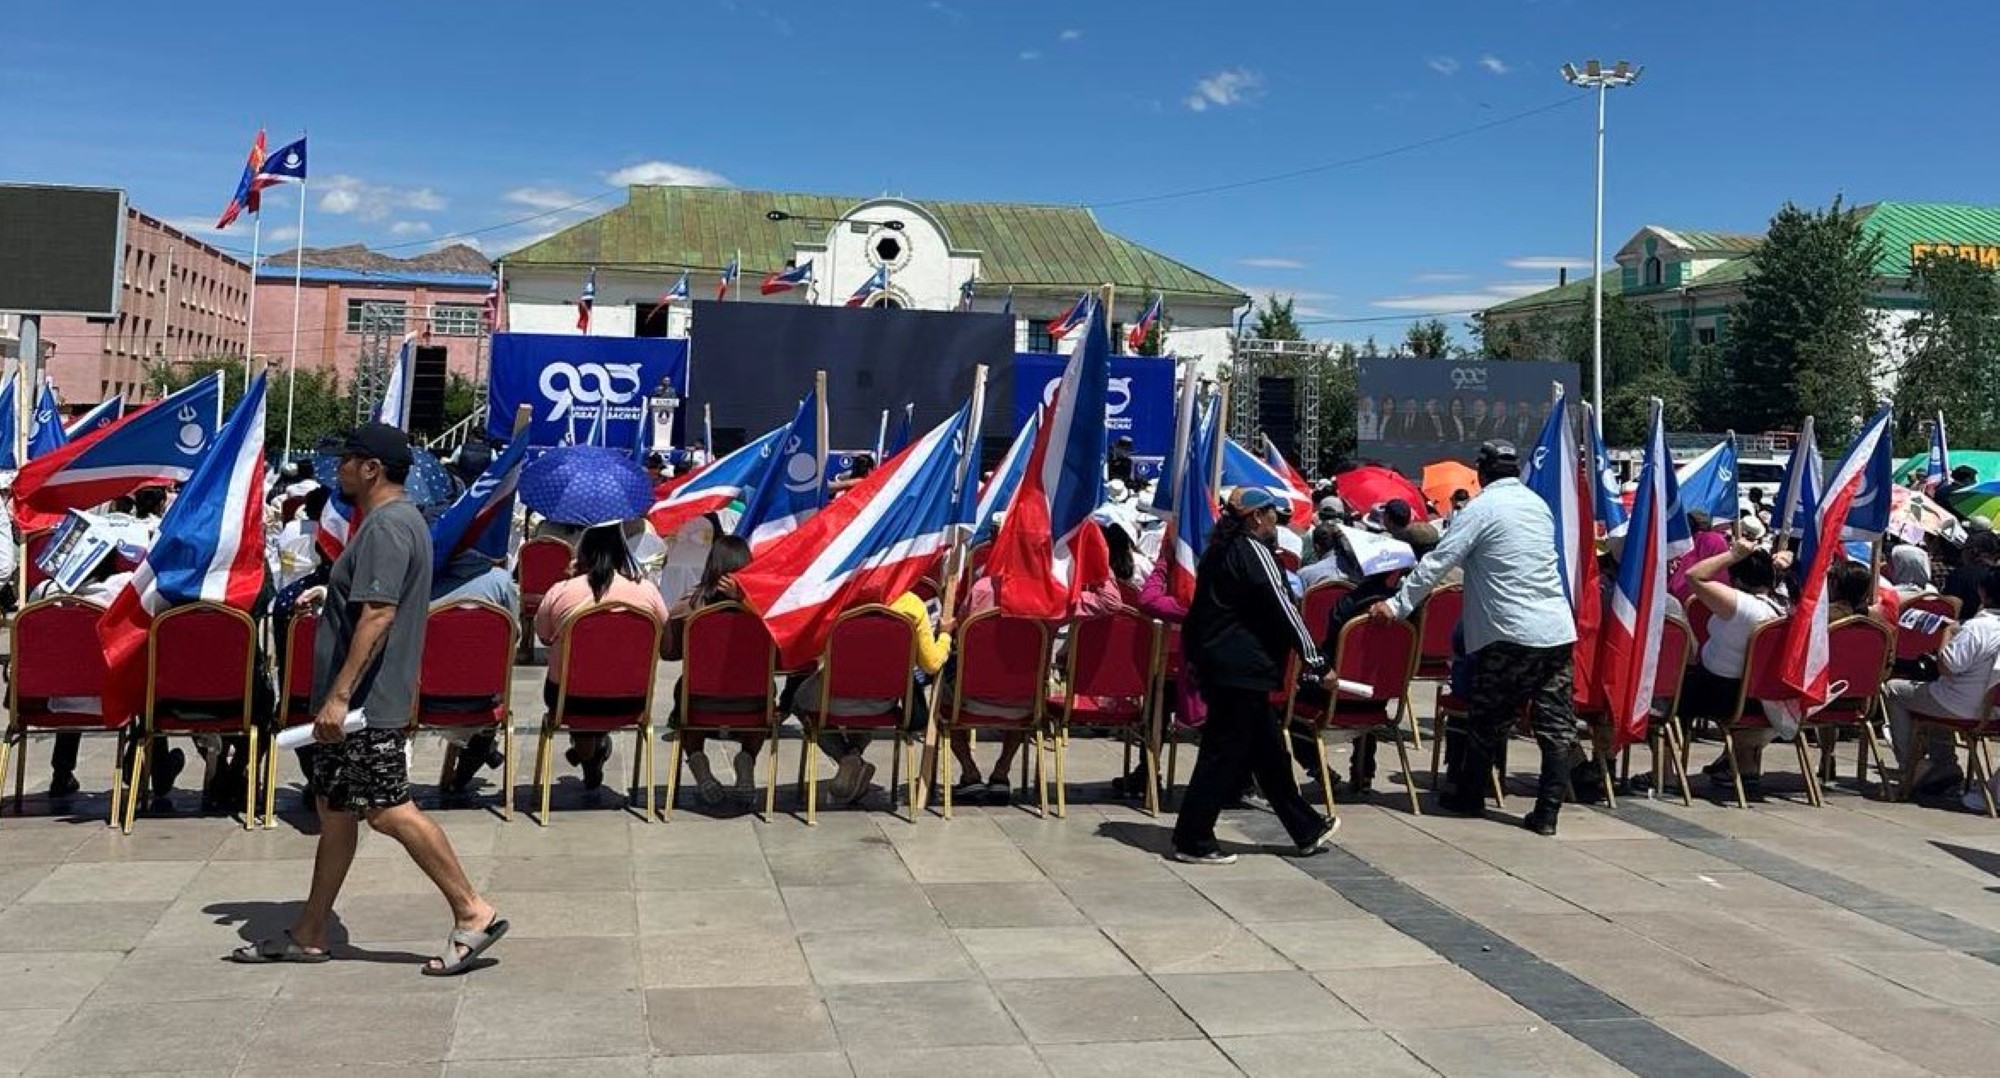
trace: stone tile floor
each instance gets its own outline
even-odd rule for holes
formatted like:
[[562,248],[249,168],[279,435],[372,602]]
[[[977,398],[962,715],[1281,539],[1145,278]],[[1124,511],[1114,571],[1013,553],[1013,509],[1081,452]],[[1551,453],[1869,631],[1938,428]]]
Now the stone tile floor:
[[[1991,1074],[2000,1055],[2000,826],[1980,816],[1866,800],[1847,785],[1812,810],[1776,775],[1773,798],[1747,812],[1708,801],[1624,799],[1616,811],[1571,807],[1555,840],[1537,839],[1496,813],[1484,821],[1412,815],[1386,770],[1371,803],[1346,806],[1338,850],[1306,862],[1278,855],[1273,818],[1244,810],[1225,819],[1224,837],[1246,853],[1233,868],[1187,867],[1162,859],[1171,819],[1092,799],[1087,781],[1116,773],[1117,749],[1078,741],[1069,768],[1078,795],[1067,820],[1039,820],[1031,809],[960,806],[956,818],[890,816],[878,791],[867,811],[824,810],[815,829],[790,813],[797,741],[784,742],[779,817],[700,812],[686,795],[670,823],[640,821],[607,793],[594,807],[566,780],[552,827],[474,807],[438,813],[474,879],[514,925],[489,968],[445,982],[417,975],[446,929],[443,904],[393,842],[366,837],[339,911],[346,942],[331,965],[245,968],[219,961],[232,946],[282,929],[305,890],[314,840],[296,810],[267,832],[220,817],[143,818],[129,838],[104,827],[102,797],[46,804],[46,744],[34,743],[26,817],[0,817],[0,1074],[528,1075],[576,1070],[615,1075],[998,1075],[1615,1074]],[[108,742],[86,746],[85,787],[109,770]],[[424,740],[415,775],[436,775],[439,743]]]

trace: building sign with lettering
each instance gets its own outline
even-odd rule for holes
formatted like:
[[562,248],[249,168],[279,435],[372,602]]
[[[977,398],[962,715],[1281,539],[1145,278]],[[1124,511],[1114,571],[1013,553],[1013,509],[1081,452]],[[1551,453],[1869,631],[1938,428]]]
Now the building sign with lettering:
[[2000,270],[2000,244],[1957,244],[1941,242],[1917,242],[1910,245],[1910,261],[1913,266],[1930,257],[1955,257],[1974,263],[1987,270]]

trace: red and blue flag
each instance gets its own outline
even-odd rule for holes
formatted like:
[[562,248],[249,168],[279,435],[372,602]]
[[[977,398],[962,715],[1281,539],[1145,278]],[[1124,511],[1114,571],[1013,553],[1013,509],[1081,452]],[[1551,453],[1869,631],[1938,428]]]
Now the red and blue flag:
[[[1871,484],[1885,482],[1879,478],[1879,458],[1890,448],[1892,409],[1885,404],[1857,435],[1826,485],[1802,549],[1802,573],[1790,616],[1779,674],[1782,683],[1800,695],[1791,716],[1794,720],[1821,708],[1829,699],[1829,619],[1825,601],[1827,575],[1834,559],[1842,554],[1841,534],[1847,531]],[[1886,505],[1888,493],[1886,483],[1876,490]]]
[[[1772,528],[1774,535],[1806,537],[1812,533],[1812,521],[1817,517],[1824,483],[1822,461],[1817,448],[1813,416],[1806,415],[1773,501]],[[1801,562],[1810,562],[1810,554],[1802,552]]]
[[307,145],[305,137],[301,138],[265,156],[255,175],[254,186],[260,190],[287,182],[304,182],[307,178]]
[[211,601],[248,611],[263,585],[265,569],[260,487],[264,471],[266,377],[257,377],[163,519],[158,534],[143,562],[100,619],[98,631],[109,673],[104,687],[105,715],[121,717],[136,714],[144,702],[146,638],[155,619],[170,608],[198,601]]
[[1586,707],[1602,707],[1602,686],[1598,678],[1601,608],[1596,550],[1597,526],[1594,491],[1600,484],[1580,451],[1574,420],[1559,388],[1553,407],[1523,467],[1521,481],[1548,504],[1555,526],[1559,572],[1577,629],[1577,644],[1574,650],[1574,696]]
[[76,439],[110,426],[124,416],[124,398],[122,393],[113,395],[88,411],[64,428],[65,441]]
[[596,292],[595,277],[596,269],[593,265],[589,271],[576,304],[577,310],[576,328],[583,334],[588,335],[590,327]]
[[813,278],[813,262],[809,260],[805,262],[768,275],[762,283],[760,290],[762,295],[771,295],[789,291],[811,282]]
[[1944,412],[1940,411],[1935,415],[1922,490],[1929,495],[1948,479],[1951,470]]
[[1173,597],[1185,607],[1193,603],[1196,571],[1216,519],[1217,493],[1210,485],[1221,409],[1212,405],[1202,409],[1203,415],[1194,422],[1188,441],[1188,453],[1176,466],[1171,520],[1165,542],[1167,563],[1166,584]]
[[1083,323],[1088,313],[1096,305],[1092,295],[1085,293],[1080,295],[1072,306],[1048,324],[1048,333],[1052,341],[1060,341],[1077,327]]
[[1138,320],[1128,331],[1127,338],[1128,351],[1135,353],[1143,346],[1144,342],[1162,313],[1162,297],[1156,292]]
[[971,522],[975,531],[991,525],[994,517],[1008,508],[1024,474],[1041,426],[1050,408],[1045,404],[1036,408],[1014,440],[1005,455],[981,488],[975,503],[975,511]]
[[656,490],[656,501],[647,515],[655,530],[662,535],[671,535],[687,521],[724,508],[734,502],[745,501],[768,469],[770,460],[784,444],[790,430],[789,426],[782,426],[693,472],[663,484]]
[[852,307],[864,306],[888,287],[888,268],[884,266],[879,268],[845,301],[845,306]]
[[464,550],[477,549],[497,559],[506,556],[515,495],[523,467],[526,462],[529,438],[517,435],[508,445],[434,523],[432,529],[434,571],[441,571],[452,557]]
[[266,155],[266,134],[261,128],[254,139],[237,187],[215,226],[218,230],[225,229],[237,219],[243,212],[258,213],[261,208],[260,192],[265,185],[257,183],[258,178],[263,169]]
[[185,482],[211,453],[217,430],[221,398],[221,373],[217,373],[117,422],[24,465],[15,477],[15,521],[25,532],[62,523],[70,509],[84,509],[130,494],[144,486]]
[[1645,738],[1657,680],[1667,592],[1668,561],[1672,555],[1668,527],[1673,505],[1670,479],[1674,471],[1665,436],[1662,404],[1655,398],[1640,481],[1625,539],[1604,635],[1602,657],[1608,714],[1612,728],[1612,752]]
[[31,415],[27,452],[30,460],[60,450],[69,440],[60,418],[60,406],[52,384],[45,380]]
[[1304,521],[1312,515],[1310,492],[1301,485],[1294,485],[1288,464],[1283,472],[1232,439],[1225,437],[1222,446],[1222,484],[1226,487],[1250,487],[1265,489],[1287,506],[1293,520]]
[[735,534],[749,542],[753,555],[804,524],[825,505],[825,463],[828,453],[826,408],[817,388],[806,396],[788,427],[780,449],[770,457],[752,495],[746,499],[744,511],[735,528]]

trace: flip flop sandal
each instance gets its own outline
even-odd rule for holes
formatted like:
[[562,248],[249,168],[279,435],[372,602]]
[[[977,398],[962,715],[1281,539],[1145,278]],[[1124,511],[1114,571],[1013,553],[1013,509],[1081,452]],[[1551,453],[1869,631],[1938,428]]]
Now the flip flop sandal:
[[230,961],[240,964],[315,964],[327,962],[333,958],[329,951],[321,950],[311,950],[297,943],[288,930],[282,938],[267,939],[232,951],[228,957]]
[[[444,977],[460,975],[470,970],[474,962],[503,937],[510,927],[507,921],[496,917],[485,929],[479,931],[454,928],[448,936],[446,954],[436,957],[437,965],[425,964],[421,971],[424,976]],[[447,957],[454,948],[464,948],[464,953],[455,958]]]

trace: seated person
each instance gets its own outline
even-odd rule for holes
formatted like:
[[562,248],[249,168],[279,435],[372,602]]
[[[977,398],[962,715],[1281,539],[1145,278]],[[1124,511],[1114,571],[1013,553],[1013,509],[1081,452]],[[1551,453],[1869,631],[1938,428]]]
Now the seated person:
[[[1928,796],[1954,789],[1964,781],[1951,738],[1931,736],[1926,747],[1914,743],[1914,716],[1921,714],[1943,718],[1974,719],[1985,715],[1990,691],[2000,680],[1995,661],[2000,659],[2000,568],[1989,568],[1979,582],[1983,607],[1949,631],[1937,657],[1938,678],[1930,683],[1897,678],[1887,682],[1883,694],[1898,762],[1907,768],[1915,760],[1914,772],[1901,797]],[[1919,750],[1925,753],[1921,760],[1914,759]]]
[[[1784,617],[1788,609],[1774,591],[1780,574],[1790,568],[1790,551],[1775,557],[1748,538],[1739,537],[1725,550],[1690,566],[1687,572],[1691,597],[1712,611],[1707,642],[1702,646],[1698,664],[1687,671],[1683,687],[1681,707],[1682,715],[1724,720],[1733,712],[1741,695],[1751,636],[1759,625]],[[1776,735],[1770,727],[1741,731],[1735,738],[1735,758],[1747,793],[1760,789],[1762,751]],[[1729,775],[1729,759],[1724,755],[1703,769],[1712,780],[1721,781]],[[1727,583],[1715,578],[1727,574]]]
[[[476,550],[468,549],[453,556],[433,581],[430,609],[434,612],[453,603],[472,600],[487,602],[511,613],[519,609],[519,586],[503,564]],[[499,732],[489,729],[449,729],[439,734],[457,750],[443,785],[443,793],[453,796],[465,794],[481,768],[499,769],[506,759],[499,747]],[[425,709],[443,711],[487,711],[497,702],[491,699],[463,700],[426,696],[423,702]]]
[[[902,717],[908,729],[922,729],[928,715],[923,683],[940,672],[951,650],[950,619],[937,632],[932,629],[929,611],[924,601],[911,592],[903,592],[889,606],[915,627],[917,640],[917,674],[922,675],[913,696],[909,714]],[[818,744],[821,751],[837,762],[835,775],[828,785],[828,795],[834,804],[853,804],[864,798],[877,767],[863,758],[871,736],[868,732],[844,733],[829,731],[821,735]],[[792,699],[794,711],[810,725],[821,703],[823,670],[815,670],[800,683]],[[888,699],[844,699],[835,697],[826,702],[827,717],[877,714],[899,706],[903,701]]]
[[[734,576],[750,562],[750,548],[746,540],[735,536],[720,536],[708,549],[707,561],[696,584],[669,607],[669,617],[683,624],[693,613],[708,606],[740,600],[741,594]],[[706,731],[688,731],[681,734],[688,767],[697,784],[697,796],[704,805],[721,805],[729,794],[715,776],[705,750],[710,734]],[[756,757],[767,739],[763,733],[745,731],[733,735],[740,746],[732,761],[737,798],[747,801],[754,797]],[[696,698],[702,710],[755,712],[763,710],[764,699]],[[678,726],[678,710],[673,724]]]
[[[655,584],[641,580],[621,523],[583,529],[572,565],[573,575],[550,588],[535,616],[536,637],[551,649],[551,656],[558,655],[568,619],[580,611],[618,601],[652,614],[664,625],[670,613]],[[601,788],[605,764],[612,754],[609,737],[601,733],[574,733],[565,760],[581,769],[585,790]],[[629,713],[644,705],[644,698],[575,700],[569,706],[579,715]],[[544,703],[553,710],[559,693],[553,658],[544,690]]]

